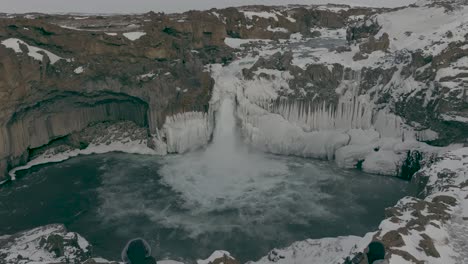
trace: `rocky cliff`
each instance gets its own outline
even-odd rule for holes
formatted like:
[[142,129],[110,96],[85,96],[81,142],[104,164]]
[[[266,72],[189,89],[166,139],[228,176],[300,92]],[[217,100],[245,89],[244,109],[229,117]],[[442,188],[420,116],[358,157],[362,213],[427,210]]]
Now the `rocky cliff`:
[[[226,59],[223,54],[227,49],[221,45],[224,35],[218,24],[207,21],[205,25],[184,25],[174,22],[164,15],[149,14],[139,17],[97,17],[81,20],[68,17],[39,15],[34,20],[21,17],[0,19],[0,169],[2,173],[29,160],[32,151],[99,122],[129,120],[147,129],[147,136],[156,135],[165,123],[166,117],[182,112],[193,111],[207,112],[213,82],[208,73],[204,72],[204,65],[209,62],[219,62]],[[103,23],[110,32],[95,29],[83,30],[58,24],[77,20],[84,24]]]
[[[88,16],[32,14],[20,15],[1,14],[0,22],[0,171],[2,175],[12,168],[27,162],[40,150],[47,149],[50,144],[57,141],[76,147],[86,147],[90,141],[69,140],[70,135],[98,123],[110,121],[131,121],[147,129],[147,145],[160,153],[185,151],[198,144],[188,140],[189,146],[174,143],[187,133],[174,131],[181,126],[187,127],[187,120],[197,115],[199,130],[206,130],[198,140],[206,143],[210,137],[210,122],[208,112],[213,81],[204,66],[210,63],[227,63],[233,59],[232,49],[224,44],[225,37],[267,39],[280,39],[289,38],[291,34],[300,32],[306,36],[316,36],[320,33],[309,31],[313,27],[336,28],[345,27],[348,16],[374,14],[376,10],[357,8],[338,13],[325,8],[296,7],[289,9],[259,6],[240,8],[230,8],[221,10],[193,11],[182,14],[149,13],[141,15]],[[200,113],[186,116],[186,112]]]
[[[130,121],[147,130],[144,142],[158,153],[183,152],[207,143],[210,139],[214,120],[210,103],[214,82],[207,64],[228,63],[235,58],[254,58],[240,68],[241,80],[246,87],[239,97],[243,128],[247,141],[269,152],[333,159],[342,167],[361,167],[370,172],[402,175],[400,170],[416,150],[423,153],[433,153],[432,147],[466,142],[467,121],[466,70],[467,41],[466,6],[462,1],[421,1],[413,6],[393,9],[355,8],[339,5],[274,7],[254,6],[172,14],[150,13],[139,15],[87,16],[33,14],[21,15],[3,15],[0,21],[0,171],[5,172],[28,161],[37,153],[57,141],[80,148],[86,147],[90,142],[68,137],[92,125],[104,122]],[[327,139],[331,145],[323,146],[313,145],[314,151],[277,147],[285,137],[275,135],[267,136],[254,120],[242,116],[255,116],[258,111],[267,111],[297,128],[306,142],[323,141],[323,137],[310,136],[309,133],[334,132],[339,136]],[[376,172],[375,164],[386,169]],[[424,142],[430,145],[414,144],[410,142]],[[251,106],[259,107],[254,113]],[[317,154],[316,148],[325,150]],[[268,41],[259,44],[258,39]]]

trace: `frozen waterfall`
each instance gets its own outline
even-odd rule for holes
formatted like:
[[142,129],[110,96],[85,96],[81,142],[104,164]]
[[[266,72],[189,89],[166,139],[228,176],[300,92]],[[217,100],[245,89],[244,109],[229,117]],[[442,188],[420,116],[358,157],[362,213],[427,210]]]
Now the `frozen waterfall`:
[[232,205],[233,201],[240,203],[239,207],[244,207],[244,203],[248,204],[249,194],[271,189],[278,184],[281,179],[271,175],[284,175],[287,171],[287,165],[270,160],[265,154],[254,151],[242,142],[237,131],[235,112],[235,102],[228,94],[219,100],[221,100],[216,116],[216,122],[213,140],[205,149],[189,153],[183,156],[168,157],[168,162],[161,170],[165,182],[174,189],[184,195],[186,206],[199,208],[199,210],[210,210]]

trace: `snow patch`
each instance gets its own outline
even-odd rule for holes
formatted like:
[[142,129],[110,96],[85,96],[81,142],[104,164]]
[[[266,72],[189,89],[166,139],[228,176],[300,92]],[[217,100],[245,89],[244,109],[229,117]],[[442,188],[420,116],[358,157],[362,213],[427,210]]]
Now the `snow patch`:
[[137,79],[140,80],[148,78],[154,78],[152,77],[156,76],[156,74],[152,72],[148,73],[141,75],[138,76]]
[[235,258],[231,257],[230,253],[226,251],[219,250],[217,251],[216,251],[208,258],[204,260],[197,260],[197,264],[209,264],[214,262],[215,260],[226,257],[226,258],[230,259],[234,259]]
[[23,51],[20,47],[20,44],[24,45],[27,47],[28,51],[28,56],[29,56],[35,59],[35,60],[42,61],[44,56],[43,53],[45,53],[50,60],[51,65],[52,64],[56,64],[55,63],[63,58],[56,55],[44,49],[38,48],[34,46],[29,45],[23,41],[19,39],[15,38],[11,38],[4,40],[0,43],[3,45],[7,48],[13,49],[16,53],[23,53]]
[[139,39],[143,36],[147,34],[144,32],[125,32],[127,33],[123,33],[123,36],[132,41],[134,41]]
[[80,66],[78,67],[74,70],[75,75],[76,74],[80,74],[84,72],[84,68],[82,66]]
[[[464,41],[464,37],[468,28],[468,23],[464,23],[468,20],[468,6],[462,6],[450,12],[446,12],[443,7],[416,6],[402,9],[396,11],[379,14],[376,18],[378,23],[383,26],[375,38],[379,38],[385,33],[389,34],[390,40],[390,49],[394,51],[406,49],[411,50],[416,50],[421,49],[425,54],[434,56],[437,55],[446,48],[450,42],[459,41]],[[446,35],[448,31],[452,31],[452,38],[447,39]]]
[[275,32],[279,32],[286,33],[290,32],[285,28],[279,27],[272,28],[270,24],[267,29],[268,31]]
[[[38,165],[44,164],[61,162],[80,155],[102,154],[112,152],[120,152],[136,154],[151,155],[160,155],[161,153],[148,147],[146,140],[140,140],[134,141],[128,138],[124,138],[120,140],[112,142],[108,144],[92,143],[86,148],[81,150],[77,149],[70,150],[63,152],[56,153],[54,149],[51,149],[45,152],[33,160],[22,166],[17,167],[11,170],[9,174],[12,180],[16,180],[16,171],[25,170]],[[99,142],[99,139],[95,140]]]
[[239,49],[241,48],[241,45],[250,43],[255,42],[268,42],[272,40],[260,39],[247,39],[229,38],[225,38],[224,43],[228,46],[232,48]]
[[259,12],[251,11],[246,11],[242,10],[239,12],[242,12],[247,19],[252,20],[256,17],[259,18],[263,18],[267,19],[271,18],[275,20],[276,21],[278,21],[278,18],[276,13],[263,11]]

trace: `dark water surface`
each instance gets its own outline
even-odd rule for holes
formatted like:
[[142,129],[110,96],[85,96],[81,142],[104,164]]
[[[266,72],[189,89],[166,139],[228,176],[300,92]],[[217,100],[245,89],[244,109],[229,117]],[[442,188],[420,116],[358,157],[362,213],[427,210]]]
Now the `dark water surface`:
[[[413,192],[408,183],[394,178],[370,175],[354,170],[344,170],[334,167],[332,163],[291,157],[266,156],[270,163],[255,162],[257,168],[249,168],[232,175],[227,171],[204,173],[205,167],[194,168],[188,156],[159,157],[116,153],[82,156],[60,163],[40,166],[18,173],[18,180],[0,188],[0,235],[7,234],[51,223],[64,223],[69,230],[80,233],[93,245],[95,255],[115,260],[120,259],[120,251],[128,240],[135,237],[142,237],[148,240],[159,258],[166,257],[192,260],[209,256],[214,250],[223,249],[231,252],[234,256],[243,261],[261,257],[274,247],[284,247],[298,240],[345,235],[362,235],[376,228],[384,215],[384,208],[395,204],[398,199]],[[255,173],[250,175],[252,169]]]

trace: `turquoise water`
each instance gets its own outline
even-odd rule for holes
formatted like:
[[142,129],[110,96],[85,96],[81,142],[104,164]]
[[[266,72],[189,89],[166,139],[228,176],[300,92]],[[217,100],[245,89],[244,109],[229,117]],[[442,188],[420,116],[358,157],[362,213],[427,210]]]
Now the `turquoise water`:
[[[413,192],[408,183],[394,178],[370,175],[354,170],[345,170],[334,167],[332,163],[292,157],[282,157],[264,154],[261,160],[249,159],[254,163],[249,168],[233,171],[222,166],[217,170],[198,164],[197,159],[203,154],[195,152],[187,155],[161,157],[116,153],[78,157],[61,163],[40,166],[18,173],[18,180],[0,188],[0,235],[14,233],[22,230],[53,223],[64,223],[70,231],[78,232],[92,243],[95,255],[117,260],[127,240],[136,237],[143,237],[149,241],[157,258],[185,259],[189,261],[209,256],[214,250],[225,249],[242,261],[257,259],[275,247],[284,247],[297,240],[346,235],[362,235],[376,228],[384,215],[384,208],[395,204],[398,199]],[[232,160],[230,164],[235,168],[236,161]]]

